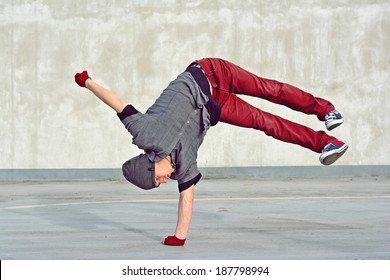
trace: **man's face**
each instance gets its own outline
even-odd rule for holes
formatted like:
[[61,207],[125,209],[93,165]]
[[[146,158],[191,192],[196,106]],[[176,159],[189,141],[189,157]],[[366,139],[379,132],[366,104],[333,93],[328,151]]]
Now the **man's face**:
[[172,162],[170,156],[167,157],[157,162],[155,162],[155,176],[156,184],[158,185],[162,183],[166,183],[169,179],[171,175],[175,170],[175,166]]

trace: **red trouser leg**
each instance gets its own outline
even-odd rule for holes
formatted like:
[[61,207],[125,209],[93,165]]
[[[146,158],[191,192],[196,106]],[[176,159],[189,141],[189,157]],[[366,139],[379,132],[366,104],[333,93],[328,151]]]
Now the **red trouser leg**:
[[221,121],[227,123],[247,128],[252,128],[263,131],[267,135],[271,136],[282,141],[299,145],[319,153],[329,143],[337,139],[332,137],[321,131],[316,132],[310,128],[261,110],[253,106],[236,96],[228,93],[222,93],[222,95],[226,95],[221,112]]
[[213,75],[218,90],[237,94],[242,94],[262,98],[275,103],[286,106],[294,110],[302,112],[306,114],[313,114],[317,116],[319,120],[324,121],[326,114],[335,109],[331,102],[321,98],[316,97],[311,94],[291,85],[273,80],[262,78],[230,62],[220,59],[200,59],[198,62],[206,72],[207,75]]
[[221,106],[221,121],[231,124],[239,126],[257,129],[263,131],[268,135],[285,142],[297,144],[317,152],[321,152],[325,145],[337,139],[328,135],[324,131],[317,132],[307,127],[287,120],[275,115],[268,113],[256,108],[242,100],[232,93],[248,95],[263,98],[272,102],[283,105],[295,110],[308,114],[315,114],[320,120],[324,120],[325,115],[335,108],[330,102],[316,97],[293,86],[273,80],[265,79],[257,76],[227,61],[219,59],[203,59],[196,62],[201,65],[213,86],[213,97],[217,103]]

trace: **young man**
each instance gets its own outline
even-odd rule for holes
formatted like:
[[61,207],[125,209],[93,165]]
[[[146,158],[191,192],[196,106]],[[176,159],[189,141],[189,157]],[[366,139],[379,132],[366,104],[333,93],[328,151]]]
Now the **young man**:
[[344,122],[342,116],[329,101],[314,96],[291,85],[257,76],[225,60],[214,58],[206,58],[192,62],[187,69],[171,82],[145,114],[141,113],[133,106],[126,103],[122,98],[93,81],[86,71],[75,75],[75,80],[79,86],[87,88],[108,105],[116,111],[119,118],[133,137],[133,143],[146,152],[125,162],[122,167],[124,176],[128,181],[141,188],[146,190],[158,187],[162,183],[166,183],[170,178],[177,180],[180,194],[178,206],[178,216],[175,234],[165,238],[163,245],[184,246],[191,221],[194,196],[194,187],[202,177],[197,166],[197,152],[208,129],[219,121],[243,127],[258,129],[279,140],[300,145],[320,154],[320,162],[325,165],[330,165],[345,153],[348,145],[322,131],[316,131],[304,126],[263,111],[240,99],[236,94],[244,94],[266,99],[273,102],[307,114],[315,114],[320,121],[324,121],[326,127],[329,131]]

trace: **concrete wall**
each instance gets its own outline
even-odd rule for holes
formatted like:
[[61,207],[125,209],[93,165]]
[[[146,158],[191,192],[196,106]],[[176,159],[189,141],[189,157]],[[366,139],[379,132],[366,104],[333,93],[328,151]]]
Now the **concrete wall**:
[[[0,169],[38,168],[117,168],[127,159],[140,152],[131,142],[131,138],[114,113],[85,90],[78,87],[73,80],[74,73],[87,68],[92,78],[120,94],[142,111],[146,110],[170,81],[175,78],[193,59],[212,56],[228,59],[260,75],[290,83],[332,101],[345,117],[345,124],[331,134],[350,143],[350,150],[337,163],[341,165],[390,165],[390,151],[389,138],[390,124],[388,120],[389,102],[390,1],[386,0],[264,1],[209,0],[187,1],[172,0],[158,1],[99,0],[81,1],[77,0],[59,1],[3,0],[0,4],[0,107]],[[297,146],[276,141],[261,132],[220,124],[209,131],[199,155],[200,167],[319,165],[317,154]],[[317,119],[265,101],[245,98],[256,106],[309,126],[316,130],[323,130],[324,126]]]

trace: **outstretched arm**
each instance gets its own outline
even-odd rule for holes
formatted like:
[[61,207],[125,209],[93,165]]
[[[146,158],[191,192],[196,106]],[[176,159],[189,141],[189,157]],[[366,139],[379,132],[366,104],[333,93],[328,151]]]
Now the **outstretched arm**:
[[127,105],[127,103],[119,96],[109,90],[98,84],[89,77],[87,71],[82,72],[75,75],[75,80],[77,84],[78,84],[82,87],[86,87],[87,88],[92,92],[101,100],[113,109],[118,113],[122,112],[123,110]]
[[194,196],[194,184],[191,187],[181,192],[178,205],[178,217],[176,229],[174,236],[169,236],[165,239],[164,244],[174,246],[180,246],[184,245],[186,238],[190,225],[192,215]]

